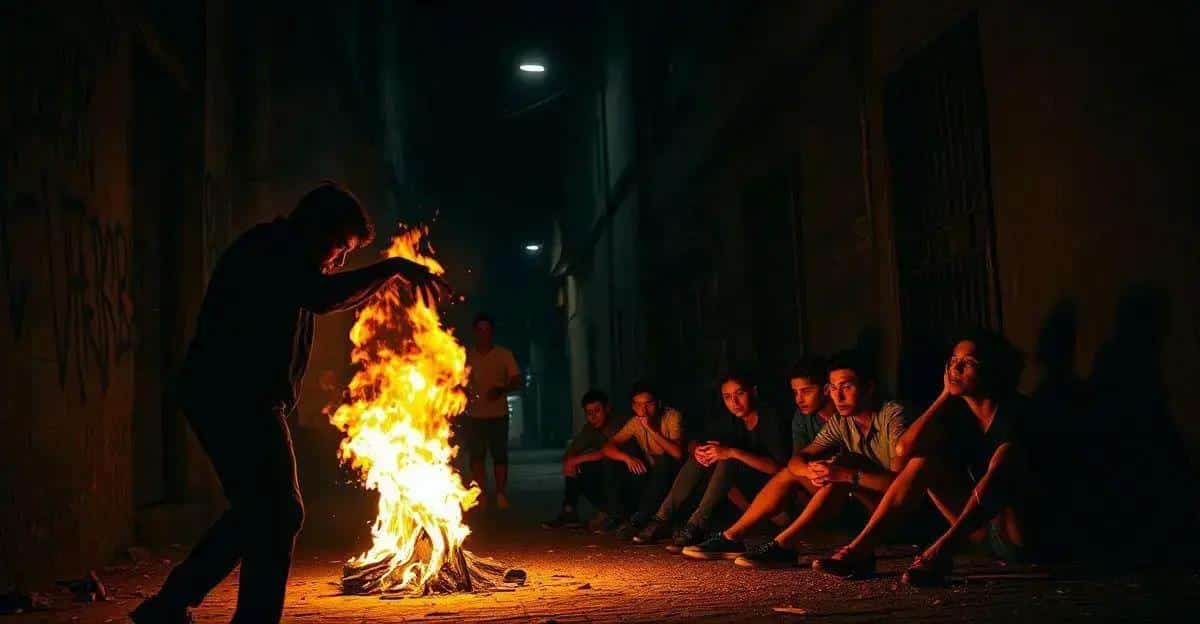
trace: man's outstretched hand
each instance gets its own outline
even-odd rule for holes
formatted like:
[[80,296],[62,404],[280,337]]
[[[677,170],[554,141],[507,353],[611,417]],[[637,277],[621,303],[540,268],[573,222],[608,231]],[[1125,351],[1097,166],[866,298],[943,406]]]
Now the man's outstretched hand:
[[449,298],[452,292],[451,286],[440,277],[432,273],[424,266],[403,258],[392,258],[396,266],[396,272],[411,288],[414,296],[428,304],[433,303]]

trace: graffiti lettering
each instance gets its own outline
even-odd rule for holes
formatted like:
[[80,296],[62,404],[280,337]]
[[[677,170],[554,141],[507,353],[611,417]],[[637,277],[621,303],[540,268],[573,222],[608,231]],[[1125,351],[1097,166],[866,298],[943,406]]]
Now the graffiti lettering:
[[46,233],[56,360],[60,386],[66,388],[72,379],[77,383],[81,400],[87,401],[87,380],[90,373],[95,373],[102,396],[108,390],[113,365],[121,363],[131,353],[134,341],[133,308],[131,296],[132,247],[129,236],[122,224],[104,221],[89,214],[81,201],[69,197],[62,200],[57,210],[47,210]]

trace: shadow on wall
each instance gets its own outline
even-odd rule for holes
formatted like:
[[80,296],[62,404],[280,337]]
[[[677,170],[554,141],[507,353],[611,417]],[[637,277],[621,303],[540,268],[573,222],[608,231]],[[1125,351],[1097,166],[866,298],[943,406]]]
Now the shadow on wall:
[[1029,454],[1035,477],[1040,480],[1043,497],[1038,513],[1044,525],[1044,542],[1055,556],[1132,562],[1190,556],[1179,544],[1191,544],[1197,516],[1195,477],[1179,432],[1170,419],[1162,360],[1169,323],[1169,296],[1165,288],[1139,283],[1127,288],[1117,303],[1112,335],[1097,352],[1090,379],[1082,380],[1076,373],[1074,362],[1079,309],[1074,300],[1059,301],[1043,324],[1035,354],[1044,376],[1032,395],[1041,415],[1029,424]]

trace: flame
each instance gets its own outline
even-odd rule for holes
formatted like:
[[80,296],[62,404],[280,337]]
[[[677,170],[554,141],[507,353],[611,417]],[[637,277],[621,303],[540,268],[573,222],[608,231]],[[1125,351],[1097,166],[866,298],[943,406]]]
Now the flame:
[[[378,514],[372,528],[373,546],[347,564],[357,567],[388,562],[379,586],[389,591],[405,590],[422,591],[461,547],[470,532],[461,515],[474,504],[481,490],[465,486],[449,464],[457,449],[449,444],[450,419],[465,410],[467,399],[463,390],[468,378],[465,350],[443,326],[435,304],[403,297],[400,289],[391,285],[378,291],[359,312],[349,336],[353,344],[352,361],[358,368],[348,388],[348,398],[332,412],[331,423],[345,433],[338,456],[358,471],[365,487],[379,492]],[[428,228],[412,228],[395,237],[385,255],[409,259],[440,275],[445,271],[438,262],[420,251],[420,243]],[[428,548],[417,545],[426,539]]]

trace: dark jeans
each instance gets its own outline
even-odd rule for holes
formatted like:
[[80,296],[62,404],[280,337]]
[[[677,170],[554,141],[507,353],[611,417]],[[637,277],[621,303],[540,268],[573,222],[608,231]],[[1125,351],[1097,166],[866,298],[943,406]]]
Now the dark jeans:
[[634,498],[634,511],[647,516],[653,515],[671,488],[680,468],[680,462],[665,454],[656,458],[655,464],[647,464],[647,472],[642,475],[630,475],[631,484]]
[[292,441],[283,412],[269,408],[239,410],[226,404],[199,407],[185,411],[192,426],[215,468],[230,506],[200,540],[186,559],[171,572],[158,595],[168,605],[195,606],[241,562],[237,608],[232,622],[278,622],[281,616],[295,538],[302,524],[304,511],[298,484]]
[[620,514],[625,490],[625,477],[626,467],[622,463],[607,459],[579,464],[578,475],[573,477],[565,477],[564,498],[563,504],[577,510],[580,497],[587,498],[598,510],[613,514]]
[[659,518],[669,521],[682,508],[695,492],[703,488],[701,500],[689,518],[687,523],[705,527],[717,507],[727,498],[729,491],[736,487],[750,500],[764,486],[771,476],[753,469],[738,460],[722,460],[706,468],[698,463],[694,458],[689,458],[680,470],[656,514]]

